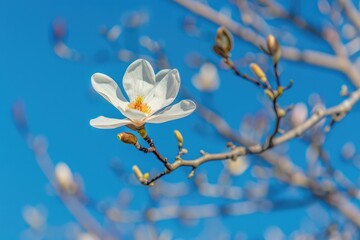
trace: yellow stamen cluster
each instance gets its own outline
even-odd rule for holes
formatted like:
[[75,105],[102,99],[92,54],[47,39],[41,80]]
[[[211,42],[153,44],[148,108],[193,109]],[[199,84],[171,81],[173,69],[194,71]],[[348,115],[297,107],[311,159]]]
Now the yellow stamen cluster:
[[145,103],[144,102],[144,98],[141,96],[137,96],[135,100],[128,104],[128,106],[130,109],[134,109],[144,113],[149,114],[151,110],[150,106],[149,106]]

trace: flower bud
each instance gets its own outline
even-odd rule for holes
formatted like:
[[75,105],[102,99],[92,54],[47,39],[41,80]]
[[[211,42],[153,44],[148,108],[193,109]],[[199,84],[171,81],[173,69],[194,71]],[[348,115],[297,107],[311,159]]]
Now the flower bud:
[[175,129],[174,134],[178,142],[178,146],[181,147],[182,147],[183,143],[183,137],[180,131],[176,130]]
[[139,135],[143,138],[143,139],[147,137],[147,130],[146,132],[145,128],[142,128],[138,130]]
[[120,133],[117,135],[119,140],[126,144],[133,144],[133,145],[137,143],[138,141],[136,136],[132,134],[127,132],[122,132],[124,133]]
[[265,83],[266,81],[267,83],[267,79],[265,74],[258,64],[254,63],[252,63],[251,62],[250,67],[252,71],[260,81]]
[[286,113],[285,110],[282,109],[282,108],[278,108],[276,109],[277,113],[277,116],[281,118],[282,117],[284,117]]
[[269,98],[270,100],[274,100],[275,97],[273,92],[269,89],[265,89],[264,92]]
[[279,44],[277,40],[272,34],[268,35],[266,42],[267,42],[267,46],[269,54],[273,57],[273,61],[275,64],[279,61],[281,54],[281,49]]
[[150,175],[149,174],[147,171],[143,176],[144,179],[148,180]]
[[230,52],[232,48],[232,36],[230,32],[224,27],[220,27],[217,31],[215,40],[215,44],[213,48],[214,52],[220,56],[226,58],[228,58],[230,54]]
[[342,97],[343,95],[343,97],[348,95],[348,89],[347,85],[342,85],[341,87],[340,94]]
[[283,94],[283,87],[279,86],[277,89],[277,95],[280,96]]
[[137,165],[134,165],[133,168],[132,168],[135,175],[139,181],[142,181],[143,179],[143,175],[141,171]]
[[76,190],[76,185],[73,179],[73,175],[70,169],[66,163],[60,162],[55,167],[55,174],[56,180],[58,184],[61,189],[62,190],[68,193],[74,193]]
[[188,179],[192,179],[190,178],[194,177],[195,173],[195,170],[191,170],[189,174],[188,175]]

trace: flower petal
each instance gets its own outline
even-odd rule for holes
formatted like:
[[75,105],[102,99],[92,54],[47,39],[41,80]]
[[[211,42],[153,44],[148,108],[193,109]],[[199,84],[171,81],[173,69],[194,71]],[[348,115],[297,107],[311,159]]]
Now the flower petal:
[[152,116],[147,119],[146,122],[153,123],[161,123],[181,118],[187,116],[193,112],[196,108],[196,104],[193,101],[189,100],[182,100],[182,101],[174,105],[168,107],[159,113]]
[[93,88],[102,96],[113,105],[122,112],[126,107],[128,103],[124,96],[123,95],[116,82],[110,77],[104,74],[100,73],[96,73],[92,75],[91,80]]
[[102,116],[97,117],[97,118],[90,120],[90,125],[93,127],[103,129],[111,129],[116,128],[126,125],[133,123],[128,119],[119,119],[109,118]]
[[167,73],[171,71],[171,69],[165,69],[161,70],[156,74],[155,79],[156,83],[160,82],[167,74]]
[[144,102],[148,104],[151,108],[151,112],[153,113],[166,106],[167,106],[173,102],[177,95],[180,87],[180,78],[178,70],[174,69],[170,70],[166,69],[167,70],[160,71],[156,76],[156,85],[149,94],[145,97]]
[[131,103],[136,97],[140,96],[145,97],[151,90],[155,84],[155,75],[152,67],[149,62],[143,59],[138,59],[131,64],[127,69],[124,75],[123,80],[123,86],[130,100]]
[[142,112],[135,109],[131,109],[129,108],[124,112],[124,116],[125,116],[131,120],[132,121],[139,121],[144,119],[148,116],[147,114]]

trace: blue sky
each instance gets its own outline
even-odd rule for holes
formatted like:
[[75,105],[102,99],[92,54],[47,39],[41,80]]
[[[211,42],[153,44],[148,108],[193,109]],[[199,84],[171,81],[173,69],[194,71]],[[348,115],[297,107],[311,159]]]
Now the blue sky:
[[[154,0],[150,2],[145,0],[125,1],[108,0],[104,1],[35,1],[15,0],[0,2],[0,27],[2,31],[0,39],[0,79],[2,90],[0,97],[1,135],[0,156],[0,235],[2,239],[17,239],[26,226],[22,218],[22,210],[25,205],[42,205],[47,208],[49,225],[62,226],[74,220],[50,189],[48,182],[35,162],[33,154],[16,129],[11,116],[11,107],[14,102],[22,102],[25,106],[30,128],[33,133],[45,136],[48,142],[48,150],[54,162],[66,162],[73,171],[80,174],[85,184],[85,191],[95,199],[114,199],[122,189],[132,188],[135,198],[132,208],[142,208],[148,204],[146,187],[136,187],[119,181],[108,166],[112,159],[119,159],[129,174],[134,163],[144,168],[162,170],[161,165],[154,159],[118,142],[116,135],[122,129],[106,130],[93,129],[89,124],[89,120],[99,115],[120,117],[119,112],[90,89],[90,76],[97,71],[111,76],[120,83],[128,63],[113,61],[100,63],[90,60],[83,62],[67,61],[56,56],[52,50],[51,25],[54,19],[61,18],[66,22],[68,30],[67,43],[91,59],[101,51],[111,51],[106,42],[97,32],[101,25],[110,27],[121,22],[121,16],[135,10],[148,11],[149,21],[141,26],[137,34],[146,35],[164,44],[166,53],[172,66],[179,70],[182,82],[196,97],[201,96],[191,84],[191,77],[198,71],[185,65],[186,53],[192,52],[199,53],[207,60],[217,63],[220,59],[211,52],[212,39],[203,40],[187,36],[181,29],[182,20],[189,13],[169,1]],[[196,158],[200,149],[215,152],[225,151],[225,142],[195,114],[184,119],[148,127],[149,132],[164,155],[173,156],[176,152],[176,143],[172,133],[174,129],[182,130],[189,152],[188,158]],[[341,99],[338,94],[341,85],[346,82],[341,75],[300,64],[285,63],[280,64],[283,68],[282,77],[285,82],[294,78],[295,86],[282,100],[284,104],[305,101],[312,92],[319,92],[326,104],[333,105]],[[235,129],[239,128],[242,116],[256,112],[261,106],[258,100],[263,92],[243,81],[235,78],[230,72],[220,70],[221,86],[212,98],[211,106]],[[252,239],[258,237],[271,225],[278,225],[287,233],[299,228],[300,220],[306,217],[305,209],[301,209],[266,214],[262,213],[222,219],[230,232],[247,231]],[[338,157],[342,144],[352,139],[357,147],[360,140],[358,136],[359,106],[330,134],[327,143],[336,166],[343,167]],[[181,204],[214,203],[225,203],[220,199],[204,199],[197,196],[181,199]],[[221,163],[212,163],[200,168],[207,173],[210,180],[214,180],[222,167]],[[177,237],[193,238],[203,225],[192,228],[186,227],[175,231]],[[305,159],[304,146],[300,145],[291,149],[291,155],[301,166]],[[249,51],[259,51],[236,40],[233,56],[240,56]],[[170,182],[189,182],[186,169],[166,178]],[[198,24],[211,35],[215,35],[217,26],[206,21],[198,20]],[[180,224],[176,221],[157,223],[158,229],[167,228],[174,229]],[[315,38],[301,36],[303,46],[314,47]],[[217,224],[214,219],[202,224]],[[244,183],[247,175],[237,181]],[[316,20],[316,15],[311,15],[310,20]],[[202,125],[202,131],[197,130]]]

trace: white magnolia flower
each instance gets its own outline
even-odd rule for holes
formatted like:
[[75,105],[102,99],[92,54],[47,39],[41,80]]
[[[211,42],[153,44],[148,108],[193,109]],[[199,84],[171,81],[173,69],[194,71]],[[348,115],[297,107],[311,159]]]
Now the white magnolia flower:
[[176,104],[171,106],[167,106],[172,103],[176,97],[178,93],[180,85],[180,78],[177,69],[166,69],[162,70],[155,75],[154,71],[148,61],[142,59],[138,59],[131,64],[127,69],[123,78],[123,86],[129,100],[125,98],[115,81],[107,75],[99,73],[94,74],[91,79],[93,88],[120,111],[126,118],[122,119],[109,118],[101,116],[90,121],[90,125],[97,128],[106,129],[115,128],[126,125],[138,127],[143,126],[146,122],[151,123],[160,123],[181,118],[190,114],[195,110],[196,106],[194,102],[189,100],[183,100]]

